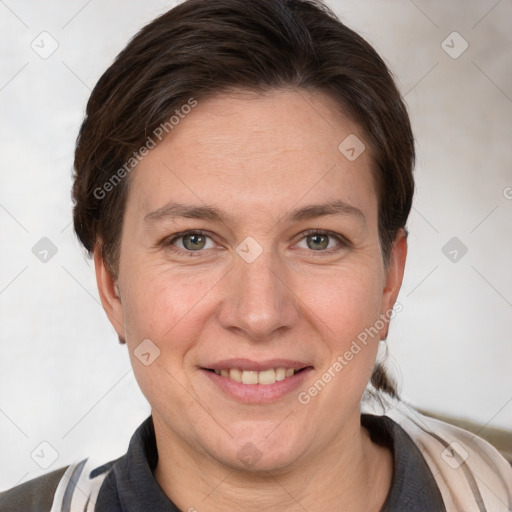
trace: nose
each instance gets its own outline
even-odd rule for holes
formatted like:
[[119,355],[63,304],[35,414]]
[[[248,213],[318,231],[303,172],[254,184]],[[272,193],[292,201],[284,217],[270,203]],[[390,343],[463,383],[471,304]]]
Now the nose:
[[264,251],[255,261],[249,263],[236,256],[233,270],[228,274],[228,278],[224,284],[223,299],[218,307],[218,320],[225,329],[242,334],[250,340],[267,340],[279,332],[284,332],[290,329],[297,323],[299,316],[299,310],[296,297],[293,292],[293,287],[283,262],[278,261],[278,257]]

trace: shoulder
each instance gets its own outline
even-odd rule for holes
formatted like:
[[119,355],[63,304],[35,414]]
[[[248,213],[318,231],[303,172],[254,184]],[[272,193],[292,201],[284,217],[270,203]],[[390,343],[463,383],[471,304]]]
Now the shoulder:
[[17,512],[21,511],[28,512],[47,512],[51,509],[55,492],[68,467],[64,467],[52,472],[26,482],[4,492],[0,493],[0,510],[3,512]]
[[431,470],[440,490],[448,510],[482,510],[481,506],[488,510],[498,511],[502,510],[507,511],[512,507],[512,467],[507,461],[491,444],[474,434],[448,423],[425,416],[403,402],[397,402],[385,414],[399,425],[418,447]]
[[63,510],[80,510],[86,512],[94,509],[94,505],[100,489],[107,475],[117,461],[116,460],[100,465],[93,461],[86,459],[39,477],[17,486],[0,494],[0,512],[55,512]]

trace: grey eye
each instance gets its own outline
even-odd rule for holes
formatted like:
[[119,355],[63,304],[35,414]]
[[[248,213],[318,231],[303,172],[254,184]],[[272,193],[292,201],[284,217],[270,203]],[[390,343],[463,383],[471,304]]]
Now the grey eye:
[[184,248],[188,250],[196,250],[203,249],[206,244],[206,237],[202,235],[196,234],[188,234],[181,237]]
[[315,250],[319,250],[326,249],[329,244],[329,235],[313,234],[315,235],[310,235],[306,237],[307,243],[308,248]]
[[176,247],[179,251],[188,253],[197,252],[201,252],[204,250],[215,249],[216,245],[211,237],[201,232],[185,232],[177,235],[165,244],[165,245]]
[[305,235],[296,246],[306,249],[312,250],[318,252],[322,252],[327,249],[342,248],[347,246],[343,239],[336,235],[328,232],[313,232]]

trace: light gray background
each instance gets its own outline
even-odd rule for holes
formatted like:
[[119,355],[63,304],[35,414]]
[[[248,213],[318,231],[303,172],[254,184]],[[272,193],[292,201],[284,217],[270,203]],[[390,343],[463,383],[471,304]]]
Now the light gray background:
[[[1,445],[0,488],[7,488],[45,472],[36,461],[52,470],[92,454],[108,460],[124,453],[131,434],[150,411],[133,378],[125,346],[120,345],[98,302],[92,264],[85,258],[72,232],[70,189],[74,143],[90,90],[107,67],[137,29],[176,3],[162,0],[56,1],[0,0],[0,33],[2,66],[0,73],[1,163],[0,210],[1,255],[0,282],[1,332],[0,441]],[[404,310],[395,318],[389,339],[391,367],[399,374],[403,397],[417,406],[509,429],[512,425],[512,230],[512,42],[511,38],[512,4],[511,0],[451,1],[368,0],[356,1],[333,0],[329,3],[346,22],[374,45],[392,68],[408,105],[417,141],[416,197],[410,221],[410,253],[400,300]],[[48,237],[59,251],[44,264],[31,251],[42,237]],[[441,250],[455,236],[469,251],[453,263]],[[47,31],[60,45],[48,59],[41,58],[30,45],[48,50],[52,42],[42,32]],[[456,30],[470,46],[455,60],[443,48],[454,54],[463,49],[464,40],[448,36]]]

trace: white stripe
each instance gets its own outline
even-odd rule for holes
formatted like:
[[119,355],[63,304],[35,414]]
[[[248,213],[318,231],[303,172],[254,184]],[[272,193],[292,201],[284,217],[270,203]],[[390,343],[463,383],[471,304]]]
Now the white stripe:
[[[75,485],[70,481],[74,471],[83,461],[70,465],[59,482],[54,497],[53,503],[50,512],[94,512],[97,499],[100,489],[109,471],[107,471],[91,479],[89,476],[92,471],[102,465],[91,461],[87,460]],[[71,507],[63,511],[63,500],[68,488],[72,493]]]

